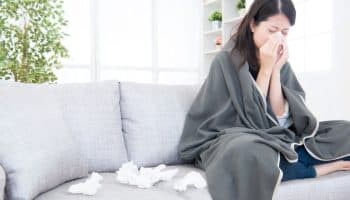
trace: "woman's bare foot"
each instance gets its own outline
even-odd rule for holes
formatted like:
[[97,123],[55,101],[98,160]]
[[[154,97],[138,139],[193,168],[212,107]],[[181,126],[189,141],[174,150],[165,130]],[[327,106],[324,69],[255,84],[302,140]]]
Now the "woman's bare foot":
[[350,170],[350,161],[349,161],[339,160],[341,161],[336,161],[329,163],[322,164],[316,165],[314,166],[316,171],[316,177],[322,176],[336,171],[349,170]]

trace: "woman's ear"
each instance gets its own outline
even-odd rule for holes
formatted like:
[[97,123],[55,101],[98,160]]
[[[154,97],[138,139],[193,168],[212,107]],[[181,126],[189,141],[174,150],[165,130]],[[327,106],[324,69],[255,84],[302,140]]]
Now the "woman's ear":
[[251,32],[254,32],[255,30],[256,24],[255,26],[255,21],[253,19],[251,20],[249,25],[250,25]]

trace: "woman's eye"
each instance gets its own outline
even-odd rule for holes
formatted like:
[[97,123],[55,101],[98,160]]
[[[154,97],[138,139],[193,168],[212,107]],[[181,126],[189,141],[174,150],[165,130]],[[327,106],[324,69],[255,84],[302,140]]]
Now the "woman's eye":
[[271,33],[275,33],[277,31],[273,30],[268,30],[270,34]]

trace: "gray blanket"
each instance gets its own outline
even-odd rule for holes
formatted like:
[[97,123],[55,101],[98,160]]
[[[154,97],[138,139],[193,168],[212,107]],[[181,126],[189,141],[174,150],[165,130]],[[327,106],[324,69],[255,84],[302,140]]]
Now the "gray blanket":
[[259,92],[249,71],[247,62],[239,69],[240,57],[238,53],[230,54],[230,50],[233,48],[234,42],[230,40],[221,51],[216,55],[211,64],[209,73],[200,89],[187,114],[179,146],[179,154],[182,159],[194,162],[195,166],[205,170],[208,184],[208,189],[214,200],[272,200],[284,174],[279,167],[280,156],[284,156],[290,163],[298,162],[298,156],[294,149],[296,145],[304,145],[310,155],[319,160],[330,161],[350,155],[350,121],[342,120],[318,121],[305,104],[305,93],[288,62],[281,68],[281,83],[283,95],[288,102],[291,115],[294,123],[287,128],[283,128],[278,124],[277,119],[273,112],[269,100],[265,101]]

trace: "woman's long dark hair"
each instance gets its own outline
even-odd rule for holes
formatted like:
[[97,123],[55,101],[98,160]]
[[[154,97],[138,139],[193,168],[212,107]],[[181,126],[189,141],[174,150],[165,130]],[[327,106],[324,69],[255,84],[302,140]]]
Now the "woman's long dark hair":
[[233,55],[233,51],[237,51],[242,58],[242,62],[241,62],[239,67],[243,65],[247,61],[250,66],[257,71],[259,70],[259,62],[257,58],[257,48],[254,42],[253,38],[253,34],[250,27],[250,24],[253,19],[256,26],[261,22],[274,15],[282,13],[287,17],[291,25],[295,24],[296,15],[296,11],[292,0],[255,0],[251,6],[248,12],[244,17],[238,28],[237,32],[230,38],[235,40],[235,45],[231,52]]

